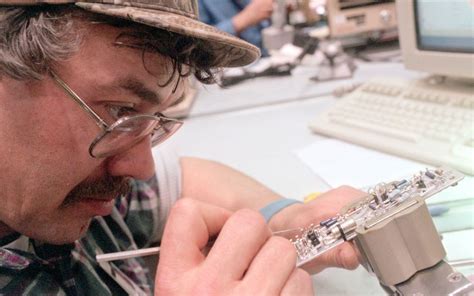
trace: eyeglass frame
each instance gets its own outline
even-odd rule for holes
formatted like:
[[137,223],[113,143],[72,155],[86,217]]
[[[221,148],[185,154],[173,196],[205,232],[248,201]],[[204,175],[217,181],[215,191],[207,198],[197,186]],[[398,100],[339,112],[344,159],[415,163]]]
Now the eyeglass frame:
[[[53,71],[49,69],[49,72],[55,82],[65,91],[67,95],[77,103],[96,123],[102,130],[102,131],[92,142],[89,147],[89,153],[92,158],[103,158],[94,156],[92,152],[94,147],[108,134],[112,132],[116,126],[120,126],[124,122],[136,118],[148,118],[157,120],[157,124],[153,129],[151,133],[142,137],[150,136],[156,130],[164,126],[161,122],[163,119],[167,122],[173,122],[180,125],[173,132],[165,134],[166,136],[161,139],[151,146],[154,147],[167,139],[177,131],[181,127],[184,121],[164,116],[162,113],[158,112],[153,115],[147,114],[140,114],[129,116],[125,116],[118,118],[115,122],[110,125],[105,122],[85,101],[70,88],[68,84],[64,81]],[[135,142],[129,149],[137,144],[139,142]],[[105,157],[109,157],[116,154],[113,154]]]

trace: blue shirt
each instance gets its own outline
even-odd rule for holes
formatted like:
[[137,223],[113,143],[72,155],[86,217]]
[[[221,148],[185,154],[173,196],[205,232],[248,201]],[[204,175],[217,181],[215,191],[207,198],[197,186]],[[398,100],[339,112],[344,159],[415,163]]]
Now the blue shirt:
[[269,21],[263,21],[259,24],[248,28],[238,34],[236,32],[232,23],[232,18],[239,13],[249,4],[251,0],[199,0],[199,12],[200,20],[221,30],[241,38],[248,42],[253,44],[261,49],[263,54],[265,51],[262,46],[262,41],[261,30],[269,25]]

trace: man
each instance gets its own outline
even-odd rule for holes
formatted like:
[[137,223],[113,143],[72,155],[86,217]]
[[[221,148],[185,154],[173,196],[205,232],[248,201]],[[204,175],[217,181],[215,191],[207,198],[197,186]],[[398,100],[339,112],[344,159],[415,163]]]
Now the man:
[[201,20],[206,23],[215,26],[219,29],[228,33],[239,37],[253,44],[261,49],[264,53],[266,52],[262,45],[262,41],[261,30],[269,25],[269,21],[273,8],[273,0],[199,0],[199,15]]
[[[307,225],[333,215],[343,205],[362,194],[350,188],[341,188],[328,193],[307,205],[289,202],[255,181],[221,164],[193,158],[175,159],[164,150],[158,157],[156,171],[150,148],[163,141],[179,128],[181,122],[162,116],[160,112],[179,101],[187,77],[191,74],[204,83],[213,82],[213,68],[248,64],[258,57],[258,48],[197,21],[197,4],[191,1],[162,0],[104,3],[94,2],[2,0],[0,7],[0,160],[0,201],[0,294],[97,295],[143,294],[180,295],[234,294],[239,295],[270,294],[303,295],[313,293],[308,272],[295,267],[295,250],[288,240],[270,235],[272,231]],[[160,259],[155,284],[140,257],[100,264],[94,259],[97,254],[144,248],[161,241]],[[355,268],[358,264],[353,248],[348,244],[305,266],[307,271],[316,272],[328,266]],[[262,207],[269,220],[268,226],[256,210]]]

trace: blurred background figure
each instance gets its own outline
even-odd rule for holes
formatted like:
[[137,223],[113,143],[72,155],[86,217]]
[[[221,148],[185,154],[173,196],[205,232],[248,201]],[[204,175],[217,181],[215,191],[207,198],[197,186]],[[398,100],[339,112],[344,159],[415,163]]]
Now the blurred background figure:
[[266,51],[262,45],[262,38],[261,33],[262,29],[270,25],[270,19],[273,8],[273,0],[199,0],[199,6],[200,20],[208,24],[215,26],[219,29],[241,38],[253,44],[262,50],[262,55],[267,55]]

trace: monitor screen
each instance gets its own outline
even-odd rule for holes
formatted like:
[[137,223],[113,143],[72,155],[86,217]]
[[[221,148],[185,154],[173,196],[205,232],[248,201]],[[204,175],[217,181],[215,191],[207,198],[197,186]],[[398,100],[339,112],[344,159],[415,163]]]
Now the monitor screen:
[[399,38],[403,56],[403,62],[406,68],[442,76],[474,79],[474,0],[396,0],[399,31]]
[[474,1],[470,0],[456,0],[444,1],[422,0],[415,0],[415,10],[417,41],[417,46],[419,50],[441,51],[468,53],[474,53]]

